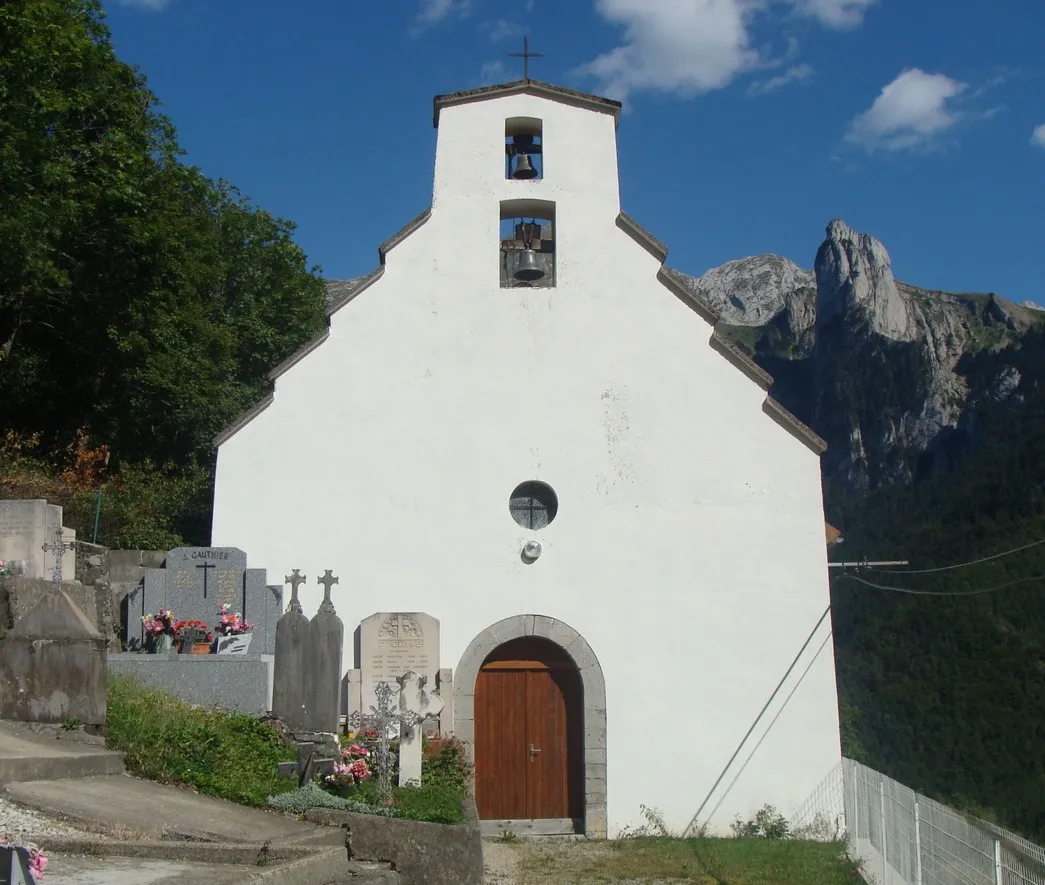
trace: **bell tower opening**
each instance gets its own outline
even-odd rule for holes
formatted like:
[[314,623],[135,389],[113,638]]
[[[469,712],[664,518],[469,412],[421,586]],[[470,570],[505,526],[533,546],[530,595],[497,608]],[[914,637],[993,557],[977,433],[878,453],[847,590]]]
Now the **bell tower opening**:
[[543,127],[541,119],[526,117],[512,117],[505,120],[505,144],[506,166],[505,177],[510,180],[519,181],[543,180],[544,174],[542,138]]
[[550,288],[555,286],[556,271],[554,226],[555,220],[555,204],[549,201],[527,200],[501,201],[500,208],[500,288]]

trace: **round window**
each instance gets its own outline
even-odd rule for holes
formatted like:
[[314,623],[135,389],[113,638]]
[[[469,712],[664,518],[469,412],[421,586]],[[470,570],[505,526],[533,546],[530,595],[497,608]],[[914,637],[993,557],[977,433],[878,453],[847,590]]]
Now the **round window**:
[[557,496],[550,486],[538,481],[529,481],[521,484],[510,494],[509,508],[512,518],[522,527],[532,530],[539,530],[550,524],[556,516],[558,505]]

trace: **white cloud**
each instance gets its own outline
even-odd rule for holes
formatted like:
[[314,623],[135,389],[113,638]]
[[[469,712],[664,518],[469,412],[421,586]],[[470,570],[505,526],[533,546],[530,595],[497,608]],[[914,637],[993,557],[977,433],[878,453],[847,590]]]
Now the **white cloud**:
[[601,91],[611,97],[623,99],[633,90],[652,89],[692,94],[725,87],[740,73],[759,64],[758,53],[750,47],[749,20],[754,11],[754,0],[596,0],[597,12],[611,23],[625,27],[625,43],[581,67],[580,71],[598,78]]
[[480,79],[483,86],[493,85],[506,82],[508,78],[506,74],[506,69],[504,63],[499,60],[487,62],[482,65],[480,71]]
[[1030,141],[1035,147],[1045,148],[1045,124],[1040,124],[1034,128]]
[[812,79],[814,71],[811,65],[805,63],[789,67],[785,72],[770,78],[752,83],[748,90],[748,96],[756,96],[771,93],[792,83],[799,83],[808,82]]
[[491,42],[499,42],[508,39],[512,39],[522,37],[525,31],[522,25],[503,19],[487,22],[481,26],[487,33]]
[[918,148],[930,144],[933,137],[949,129],[959,121],[962,113],[954,108],[954,101],[968,86],[941,74],[930,74],[918,69],[908,69],[883,88],[871,107],[852,121],[847,139],[871,150],[878,148],[893,150]]
[[[691,95],[724,88],[744,73],[794,60],[798,52],[797,42],[788,36],[786,57],[773,60],[771,50],[755,48],[755,25],[781,7],[812,18],[824,26],[839,29],[859,26],[867,10],[879,0],[594,0],[597,13],[609,23],[625,28],[622,44],[580,67],[577,72],[598,79],[598,91],[621,100],[633,91],[656,90]],[[795,64],[796,73],[789,81],[806,79],[805,66]],[[784,83],[775,83],[766,91],[771,91]]]
[[138,7],[153,10],[160,10],[164,8],[169,4],[170,0],[119,0],[121,5]]
[[411,31],[415,36],[431,26],[436,25],[452,15],[459,17],[465,17],[471,12],[472,0],[421,0],[418,13]]
[[816,19],[825,26],[836,29],[845,29],[857,27],[863,22],[864,15],[868,8],[876,4],[879,0],[792,0],[796,12]]

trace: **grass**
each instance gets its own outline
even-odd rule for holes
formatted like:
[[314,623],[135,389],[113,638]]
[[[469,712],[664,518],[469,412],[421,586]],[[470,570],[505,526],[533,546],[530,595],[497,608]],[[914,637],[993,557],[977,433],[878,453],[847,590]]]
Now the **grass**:
[[107,743],[111,748],[123,752],[128,773],[160,782],[187,785],[203,793],[246,805],[265,806],[268,796],[283,793],[296,788],[296,781],[278,778],[276,770],[279,762],[296,760],[296,749],[284,743],[273,729],[250,716],[194,708],[161,691],[143,687],[131,678],[110,678],[108,696]]
[[846,858],[842,844],[811,842],[788,839],[679,839],[664,837],[642,837],[595,844],[569,843],[548,846],[532,844],[517,847],[522,853],[517,872],[518,885],[542,883],[569,885],[621,882],[636,883],[700,883],[704,885],[850,885],[856,878],[856,866]]

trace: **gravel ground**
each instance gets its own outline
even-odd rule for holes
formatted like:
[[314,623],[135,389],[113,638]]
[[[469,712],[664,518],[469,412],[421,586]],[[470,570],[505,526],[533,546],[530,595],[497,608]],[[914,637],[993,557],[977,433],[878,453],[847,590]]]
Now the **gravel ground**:
[[22,807],[0,797],[0,838],[11,844],[34,843],[46,852],[47,838],[54,837],[85,838],[91,835],[63,822],[54,819],[34,810]]

